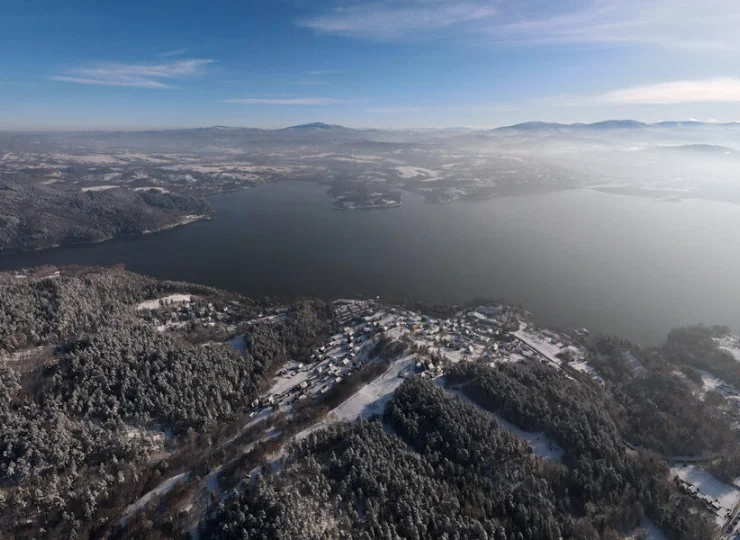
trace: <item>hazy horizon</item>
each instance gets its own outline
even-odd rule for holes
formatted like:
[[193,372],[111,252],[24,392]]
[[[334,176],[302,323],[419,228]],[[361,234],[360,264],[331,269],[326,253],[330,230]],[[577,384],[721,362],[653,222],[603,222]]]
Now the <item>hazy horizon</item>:
[[113,126],[107,127],[73,128],[0,128],[0,132],[15,133],[35,133],[96,132],[113,132],[118,131],[127,132],[207,129],[219,128],[232,129],[258,129],[270,131],[310,126],[316,124],[323,124],[328,127],[345,128],[354,130],[403,131],[434,131],[455,130],[482,131],[521,126],[529,124],[551,124],[566,128],[571,127],[581,127],[611,122],[636,122],[649,127],[670,123],[702,124],[709,126],[731,126],[740,125],[740,121],[718,121],[714,119],[703,120],[691,117],[684,119],[669,118],[653,121],[645,121],[634,118],[603,118],[587,122],[551,121],[546,122],[538,119],[531,119],[513,123],[494,124],[486,126],[454,125],[448,126],[437,126],[431,125],[411,127],[403,126],[362,125],[331,124],[318,120],[302,123],[271,126],[263,125],[239,124],[156,125],[135,127],[119,127]]

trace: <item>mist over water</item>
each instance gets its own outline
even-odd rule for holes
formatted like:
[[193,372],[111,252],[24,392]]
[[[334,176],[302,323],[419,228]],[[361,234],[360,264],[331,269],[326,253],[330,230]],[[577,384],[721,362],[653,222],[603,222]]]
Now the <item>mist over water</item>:
[[128,269],[161,278],[200,282],[254,296],[264,295],[341,297],[361,295],[429,302],[461,302],[485,296],[525,305],[540,323],[568,330],[584,326],[595,332],[612,333],[647,344],[659,343],[673,326],[698,323],[740,325],[740,251],[736,237],[740,227],[740,205],[694,199],[677,202],[604,193],[587,189],[450,204],[428,204],[416,195],[405,193],[403,206],[397,209],[347,212],[333,210],[324,186],[303,182],[285,182],[211,197],[215,219],[152,235],[92,245],[0,257],[1,270],[50,264],[125,265]]

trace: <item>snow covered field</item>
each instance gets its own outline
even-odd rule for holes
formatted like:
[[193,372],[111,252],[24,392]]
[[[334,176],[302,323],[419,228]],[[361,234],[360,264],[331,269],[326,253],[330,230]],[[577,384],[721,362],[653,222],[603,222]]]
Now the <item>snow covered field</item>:
[[156,309],[163,305],[173,303],[190,303],[193,295],[179,294],[173,294],[158,299],[148,300],[142,302],[137,305],[137,309],[142,310],[151,310]]
[[[275,382],[268,392],[268,395],[280,395],[297,385],[306,380],[310,375],[309,371],[304,369],[292,375],[290,373],[283,376],[276,377]],[[289,369],[295,366],[290,364],[286,367]]]
[[117,188],[120,187],[117,185],[99,185],[95,186],[90,186],[82,187],[81,190],[83,192],[91,192],[104,191]]
[[405,179],[409,179],[423,177],[422,180],[427,181],[438,180],[440,177],[439,173],[433,170],[420,167],[404,166],[395,167],[395,169],[401,178]]
[[358,418],[366,419],[374,414],[382,414],[385,406],[404,379],[400,375],[412,369],[415,361],[414,356],[410,355],[393,363],[385,373],[364,387],[334,410],[333,415],[339,420],[352,421]]

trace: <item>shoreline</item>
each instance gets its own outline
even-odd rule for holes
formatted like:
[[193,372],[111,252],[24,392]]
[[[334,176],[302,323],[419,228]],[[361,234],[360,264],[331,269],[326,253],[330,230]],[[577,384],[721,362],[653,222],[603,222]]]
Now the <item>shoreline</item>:
[[208,221],[213,218],[215,213],[212,211],[208,214],[198,215],[194,215],[192,219],[183,220],[184,217],[191,217],[189,216],[184,216],[174,223],[169,224],[156,229],[142,231],[141,233],[124,235],[115,235],[95,240],[80,242],[74,242],[68,243],[64,242],[42,246],[30,249],[20,249],[14,248],[5,250],[0,248],[0,257],[19,255],[72,247],[100,244],[114,240],[128,238],[135,238],[141,236],[149,235],[161,232],[203,221]]

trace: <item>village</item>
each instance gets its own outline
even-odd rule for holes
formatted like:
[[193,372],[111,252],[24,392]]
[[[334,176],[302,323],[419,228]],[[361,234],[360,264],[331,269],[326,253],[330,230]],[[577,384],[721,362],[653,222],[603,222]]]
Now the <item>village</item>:
[[[571,338],[550,331],[536,329],[524,322],[523,314],[509,307],[498,305],[482,305],[470,310],[462,310],[447,318],[424,315],[402,307],[388,306],[374,300],[339,300],[334,303],[335,321],[338,331],[313,351],[308,359],[291,361],[277,373],[276,382],[266,395],[252,403],[252,414],[257,414],[261,408],[270,407],[283,409],[298,401],[319,396],[369,363],[379,360],[372,355],[373,348],[381,337],[405,343],[413,353],[413,362],[398,375],[402,378],[413,373],[432,378],[442,377],[446,365],[462,361],[494,363],[518,361],[527,358],[533,358],[560,368],[563,361],[558,355],[565,352],[573,360],[582,360],[584,352]],[[275,313],[263,317],[276,317]]]
[[[490,304],[459,310],[447,317],[426,315],[401,306],[386,305],[378,300],[345,300],[333,302],[334,318],[332,325],[336,332],[315,348],[307,358],[292,359],[276,373],[275,383],[268,393],[248,405],[254,415],[264,408],[287,408],[296,401],[319,396],[375,360],[371,352],[381,337],[401,342],[415,354],[411,372],[433,378],[443,376],[446,365],[462,361],[490,363],[511,362],[532,358],[562,369],[564,361],[571,361],[574,370],[587,371],[588,367],[583,360],[585,352],[574,337],[534,327],[526,321],[526,313],[509,306]],[[204,345],[227,344],[243,354],[245,345],[243,336],[238,334],[239,325],[266,324],[278,321],[285,315],[285,307],[274,307],[247,321],[241,320],[239,303],[234,301],[221,305],[203,302],[195,295],[172,294],[161,298],[140,303],[137,307],[139,314],[161,332],[184,332],[208,337]]]
[[[586,361],[586,350],[581,344],[586,329],[578,329],[570,335],[536,327],[526,319],[528,314],[510,306],[489,304],[459,310],[447,316],[428,315],[400,306],[388,305],[378,300],[343,300],[333,302],[334,318],[331,325],[335,332],[317,345],[305,358],[291,359],[276,373],[272,386],[260,398],[244,405],[250,419],[257,420],[278,411],[291,415],[297,403],[319,399],[337,385],[375,362],[383,361],[374,352],[381,339],[404,344],[405,354],[395,360],[387,371],[365,386],[330,413],[328,418],[297,436],[302,437],[331,421],[356,419],[382,413],[382,408],[405,377],[413,375],[430,378],[442,386],[446,367],[457,362],[482,362],[490,365],[532,359],[545,363],[577,380],[589,378],[601,383],[601,378]],[[234,334],[242,325],[271,324],[285,316],[286,308],[277,307],[266,310],[256,318],[242,322],[239,303],[220,305],[201,302],[196,296],[173,295],[140,304],[137,308],[160,331],[206,332],[210,338],[203,346],[230,346],[241,354],[245,351],[244,335]],[[673,461],[672,473],[686,493],[700,501],[715,517],[725,539],[740,538],[740,488],[719,481],[695,464]],[[559,459],[559,447],[544,435],[523,432],[515,426],[504,423],[505,427],[527,441],[536,453],[547,459]],[[729,398],[737,396],[735,389],[720,380],[712,380],[712,386]],[[625,352],[629,364],[637,371],[644,370],[638,359]]]

